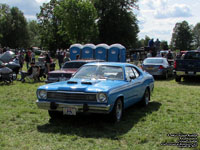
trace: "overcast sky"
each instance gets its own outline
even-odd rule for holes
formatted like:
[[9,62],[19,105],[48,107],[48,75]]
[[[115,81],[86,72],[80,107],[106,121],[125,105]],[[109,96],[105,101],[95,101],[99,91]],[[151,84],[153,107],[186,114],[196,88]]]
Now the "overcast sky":
[[[139,39],[146,37],[144,36],[146,35],[155,40],[158,38],[160,40],[165,40],[169,42],[170,42],[173,28],[177,22],[181,22],[185,20],[191,25],[195,26],[200,20],[199,10],[200,8],[200,0],[139,0],[139,11],[135,10],[133,12],[137,14],[137,17],[139,21],[139,29],[140,27]],[[49,2],[49,0],[0,0],[0,3],[5,3],[12,7],[12,6],[16,6],[17,7],[24,13],[25,17],[29,20],[36,19],[36,13],[39,13],[40,9],[40,6],[45,2]]]

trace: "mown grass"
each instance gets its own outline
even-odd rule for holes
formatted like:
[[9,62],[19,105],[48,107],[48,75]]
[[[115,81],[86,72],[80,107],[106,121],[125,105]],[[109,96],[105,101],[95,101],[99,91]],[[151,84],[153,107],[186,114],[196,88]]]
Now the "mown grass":
[[[10,85],[0,85],[0,139],[0,150],[50,150],[79,150],[92,149],[121,150],[125,149],[132,150],[168,150],[181,149],[175,146],[161,146],[160,143],[171,142],[175,142],[179,139],[176,137],[170,137],[166,134],[175,133],[179,133],[190,134],[197,133],[200,140],[200,87],[200,82],[183,82],[179,84],[172,80],[165,81],[156,79],[154,92],[152,96],[152,100],[147,108],[141,108],[136,105],[126,110],[123,119],[120,123],[114,125],[109,122],[106,116],[102,115],[82,115],[74,117],[66,117],[60,120],[54,121],[50,120],[47,111],[38,109],[35,103],[36,99],[36,91],[37,87],[45,83],[23,83],[16,81]],[[193,149],[200,149],[200,146]],[[198,140],[199,145],[200,145],[200,141]]]

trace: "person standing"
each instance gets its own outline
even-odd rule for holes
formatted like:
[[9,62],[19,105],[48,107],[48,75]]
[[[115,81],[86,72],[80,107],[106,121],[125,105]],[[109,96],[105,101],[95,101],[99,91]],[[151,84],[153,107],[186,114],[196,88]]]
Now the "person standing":
[[20,52],[18,56],[20,67],[21,71],[22,70],[24,62],[24,55],[23,51],[20,51]]
[[25,55],[26,67],[27,65],[27,71],[29,68],[30,58],[28,53],[27,51]]
[[35,54],[32,50],[31,57],[31,62],[34,62],[35,64]]
[[58,54],[58,61],[60,69],[62,68],[62,66],[64,59],[64,54],[62,50],[60,50],[60,52]]
[[50,72],[50,67],[51,59],[48,53],[44,56],[46,56],[45,59],[47,67],[47,71]]

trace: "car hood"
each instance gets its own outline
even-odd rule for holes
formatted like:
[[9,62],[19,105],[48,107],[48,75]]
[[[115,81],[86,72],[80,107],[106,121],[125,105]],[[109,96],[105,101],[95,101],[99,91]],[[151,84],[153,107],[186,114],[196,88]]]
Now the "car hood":
[[57,70],[49,72],[49,74],[53,73],[57,74],[62,73],[71,73],[71,74],[75,73],[78,69],[63,69],[61,70]]
[[0,55],[0,60],[4,62],[4,63],[8,63],[9,62],[13,59],[15,54],[11,51],[8,51],[4,52],[4,53]]
[[63,91],[80,92],[108,92],[113,89],[117,88],[126,84],[126,82],[125,81],[115,80],[92,80],[74,79],[73,78],[67,81],[53,83],[45,85],[42,86],[37,89],[44,89],[52,91]]

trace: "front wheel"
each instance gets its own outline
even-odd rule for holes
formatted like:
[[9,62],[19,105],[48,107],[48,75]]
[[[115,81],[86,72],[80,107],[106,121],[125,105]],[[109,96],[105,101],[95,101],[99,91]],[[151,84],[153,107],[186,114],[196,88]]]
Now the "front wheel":
[[54,111],[48,110],[49,115],[51,119],[58,119],[62,117],[63,116],[62,112],[56,111]]
[[121,99],[117,99],[117,101],[116,101],[113,109],[111,113],[111,118],[112,122],[120,122],[121,118],[122,118],[123,110],[123,104]]

